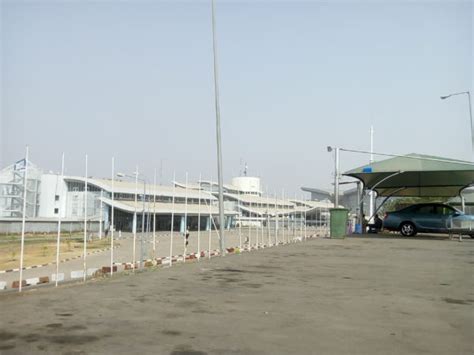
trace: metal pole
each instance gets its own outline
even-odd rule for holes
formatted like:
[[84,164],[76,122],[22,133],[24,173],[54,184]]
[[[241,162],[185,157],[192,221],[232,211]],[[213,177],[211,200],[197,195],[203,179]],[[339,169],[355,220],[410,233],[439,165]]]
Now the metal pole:
[[87,265],[86,261],[87,255],[87,201],[88,179],[88,156],[86,153],[85,160],[85,177],[84,198],[84,231],[83,252],[83,279],[84,283],[86,281],[87,271]]
[[284,244],[285,242],[285,217],[286,219],[285,212],[286,209],[285,204],[285,200],[284,189],[282,189],[282,208],[283,212],[282,217],[282,239]]
[[465,197],[461,194],[463,193],[460,193],[461,202],[461,206],[462,212],[466,213],[464,212],[466,212],[465,209]]
[[335,150],[335,165],[334,184],[334,208],[338,208],[339,204],[339,149],[341,148],[336,147]]
[[302,200],[302,199],[300,200],[301,204],[301,209],[299,213],[299,218],[300,232],[300,237],[303,241],[303,218],[304,204]]
[[201,219],[201,179],[202,177],[200,172],[199,179],[199,184],[198,203],[198,221],[197,246],[197,258],[199,262],[201,254],[200,245],[200,239]]
[[140,256],[139,267],[143,269],[144,251],[144,247],[145,227],[145,212],[146,206],[145,208],[146,198],[146,181],[147,180],[143,179],[143,202],[142,207],[143,205],[142,220],[141,232],[140,245]]
[[174,215],[175,195],[175,171],[173,174],[173,183],[172,202],[172,206],[171,221],[170,240],[170,267],[172,266],[172,262],[173,242],[174,222]]
[[261,239],[261,244],[262,248],[265,248],[265,237],[264,239],[265,233],[264,223],[265,215],[263,195],[263,190],[262,188],[262,193],[260,196],[260,221]]
[[19,292],[23,291],[22,290],[23,267],[24,255],[24,241],[25,237],[26,215],[26,211],[27,189],[28,170],[29,152],[29,148],[30,147],[26,146],[25,161],[24,187],[23,195],[22,218],[21,246],[20,255],[20,259],[19,282]]
[[[295,240],[297,236],[297,230],[298,226],[297,217],[297,213],[298,207],[296,202],[293,209],[293,239],[289,239],[289,242],[295,242]],[[288,197],[288,208],[291,209],[290,203],[291,203],[290,199]],[[296,199],[296,194],[295,192],[294,199],[295,201]]]
[[266,187],[266,212],[267,228],[268,246],[269,248],[271,245],[270,226],[270,217],[269,204],[269,200],[268,187]]
[[[59,197],[58,219],[57,241],[56,256],[56,274],[55,285],[57,288],[58,284],[59,262],[60,248],[61,226],[61,217],[62,207],[61,209],[63,195],[62,193],[58,193]],[[60,190],[58,190],[62,192],[62,188],[64,172],[64,152],[62,153],[61,166],[61,174],[59,183],[60,185]]]
[[274,245],[278,246],[279,245],[278,236],[278,212],[277,208],[278,204],[278,199],[276,191],[275,193],[275,242],[276,244]]
[[474,128],[472,114],[472,108],[470,91],[467,91],[469,106],[470,121],[471,127],[471,143],[472,147],[473,161],[474,159]]
[[249,250],[251,250],[251,236],[252,228],[251,230],[252,218],[252,204],[250,199],[249,201],[249,218],[248,229],[249,227],[248,234],[249,246]]
[[242,224],[242,207],[239,205],[242,203],[241,198],[241,192],[239,187],[238,194],[239,213],[239,250],[241,253],[242,249],[242,234],[241,230]]
[[212,0],[212,23],[213,45],[214,69],[214,78],[215,98],[216,120],[216,128],[217,150],[218,179],[219,191],[219,213],[220,245],[221,255],[225,257],[224,219],[224,213],[223,190],[222,156],[221,143],[220,111],[219,100],[218,72],[217,49],[216,33],[215,14],[215,7],[214,0]]
[[103,189],[101,189],[100,194],[100,205],[99,230],[99,238],[100,240],[102,239],[103,225],[102,227],[103,219]]
[[[370,128],[370,158],[369,162],[371,165],[374,161],[374,154],[373,156],[374,146],[373,142],[374,130],[372,125]],[[373,190],[369,190],[369,214],[371,217],[374,213],[374,204],[375,206],[374,200],[375,196]],[[372,217],[369,221],[369,223],[374,223]]]
[[304,238],[306,241],[307,237],[307,206],[305,206],[304,215]]
[[[208,246],[208,259],[212,258],[211,257],[211,244],[212,238],[211,240],[212,234],[212,210],[211,205],[212,201],[210,197],[209,202],[209,227]],[[211,196],[213,196],[212,193],[212,175],[210,180],[211,182],[210,186],[211,192]]]
[[111,236],[111,245],[110,266],[110,273],[111,277],[113,275],[114,257],[114,228],[115,230],[114,221],[114,189],[115,161],[113,156],[112,158],[112,184],[111,199],[112,203],[111,210],[111,224],[110,228]]
[[186,241],[187,243],[186,237],[188,229],[187,217],[187,213],[188,189],[188,172],[186,172],[185,177],[185,205],[184,224],[184,228],[183,247],[183,263],[185,263],[186,258],[187,248]]
[[156,257],[156,188],[157,180],[156,182],[157,176],[157,172],[155,167],[154,172],[154,177],[153,196],[153,259],[157,258]]
[[358,180],[356,184],[357,188],[357,198],[358,220],[359,225],[360,223],[361,228],[361,232],[363,232],[362,229],[362,217],[361,198],[361,182],[359,181]]
[[135,177],[135,198],[133,222],[132,228],[133,230],[133,244],[132,261],[133,265],[132,266],[132,270],[135,271],[136,265],[136,247],[137,227],[137,219],[138,199],[137,201],[138,195],[138,166],[136,166]]

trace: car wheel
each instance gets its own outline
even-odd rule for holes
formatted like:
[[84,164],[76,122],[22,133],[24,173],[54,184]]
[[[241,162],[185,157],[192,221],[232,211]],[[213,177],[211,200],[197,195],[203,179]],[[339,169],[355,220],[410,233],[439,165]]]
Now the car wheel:
[[400,226],[400,233],[404,236],[413,236],[417,234],[416,229],[413,223],[409,222],[403,222]]

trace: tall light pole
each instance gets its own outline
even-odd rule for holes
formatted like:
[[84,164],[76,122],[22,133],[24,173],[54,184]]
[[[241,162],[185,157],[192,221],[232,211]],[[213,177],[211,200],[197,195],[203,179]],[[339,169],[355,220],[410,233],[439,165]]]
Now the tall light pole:
[[473,161],[474,159],[474,130],[472,114],[472,109],[471,100],[470,91],[466,91],[462,92],[454,93],[447,95],[439,97],[443,100],[444,100],[452,96],[467,94],[468,98],[469,110],[470,119],[471,129],[471,137],[472,155]]
[[220,245],[221,255],[224,256],[225,254],[224,227],[224,214],[223,191],[222,161],[221,140],[220,114],[219,97],[218,74],[217,49],[215,18],[215,9],[214,0],[212,0],[212,23],[213,45],[214,71],[215,104],[216,114],[216,128],[217,150],[218,181],[219,191],[219,215]]
[[[373,189],[369,191],[369,216],[372,216],[374,212],[375,204],[375,197]],[[374,145],[374,130],[372,125],[370,128],[370,151],[371,151],[369,163],[372,164],[374,161],[373,149]],[[368,223],[374,223],[373,219],[368,221],[370,222]]]
[[327,149],[328,152],[332,152],[334,149],[335,153],[335,164],[334,185],[334,208],[338,208],[339,204],[339,173],[339,152],[340,148],[336,147],[335,148],[328,146]]

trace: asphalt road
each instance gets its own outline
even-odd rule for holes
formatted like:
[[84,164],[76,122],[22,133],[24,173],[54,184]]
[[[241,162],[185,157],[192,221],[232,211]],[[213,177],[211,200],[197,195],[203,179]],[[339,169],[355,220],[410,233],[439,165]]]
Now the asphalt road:
[[114,353],[191,355],[220,354],[473,354],[474,282],[472,275],[474,240],[456,241],[432,238],[375,237],[334,240],[323,238],[236,255],[184,264],[177,264],[171,268],[151,270],[133,275],[121,274],[116,277],[89,282],[84,285],[64,285],[58,288],[43,288],[22,293],[0,294],[0,354],[48,353],[77,354],[107,354]]

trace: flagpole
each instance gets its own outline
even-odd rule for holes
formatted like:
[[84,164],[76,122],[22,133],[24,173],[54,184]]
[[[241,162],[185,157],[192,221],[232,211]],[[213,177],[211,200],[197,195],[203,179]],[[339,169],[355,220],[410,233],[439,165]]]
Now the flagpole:
[[173,181],[172,204],[171,224],[170,239],[170,268],[172,265],[172,258],[173,246],[174,218],[175,197],[175,172],[173,172]]
[[238,203],[240,207],[239,208],[239,251],[242,252],[242,232],[241,234],[242,228],[241,230],[242,224],[242,208],[240,205],[242,201],[241,200],[241,191],[239,186],[238,195]]
[[84,195],[84,231],[83,252],[83,279],[84,283],[86,281],[87,271],[87,259],[86,261],[87,255],[87,201],[88,179],[88,156],[86,153],[85,158],[85,174]]
[[199,187],[198,206],[198,222],[197,245],[198,243],[197,250],[197,258],[199,262],[201,254],[200,245],[200,239],[201,219],[201,181],[202,177],[200,172],[199,177]]
[[249,238],[249,252],[251,249],[251,244],[252,224],[252,203],[250,199],[249,201],[249,221],[248,225],[249,229],[248,233],[249,235],[248,240]]
[[22,223],[21,242],[20,259],[19,282],[19,292],[23,291],[22,290],[23,267],[24,257],[24,242],[25,236],[26,214],[26,210],[27,188],[28,170],[29,152],[29,148],[30,147],[26,146],[25,159],[25,163],[24,186],[23,196],[22,219]]
[[270,220],[269,203],[268,186],[266,188],[266,202],[267,226],[268,246],[270,247],[271,245],[270,228]]
[[55,287],[59,286],[58,285],[59,262],[60,248],[61,225],[61,216],[62,208],[61,208],[63,196],[62,192],[62,188],[64,172],[64,152],[62,153],[61,166],[61,174],[59,182],[60,188],[61,193],[58,193],[59,197],[58,219],[57,239],[56,258],[56,268]]
[[188,172],[186,172],[185,177],[185,205],[184,224],[184,236],[183,241],[184,245],[183,252],[183,263],[185,263],[187,250],[187,237],[186,239],[188,227],[186,226],[188,225],[187,220],[187,211],[188,191]]
[[[209,227],[208,246],[209,247],[208,254],[208,259],[212,258],[211,257],[211,253],[212,231],[212,211],[211,204],[212,202],[210,198],[209,200]],[[210,188],[210,195],[213,196],[212,193],[212,175],[210,181],[211,181]]]
[[134,214],[134,218],[132,227],[133,229],[133,236],[132,257],[132,269],[134,273],[136,266],[136,240],[137,236],[138,218],[137,212],[138,206],[138,166],[136,166],[135,177],[135,195]]
[[157,172],[155,167],[154,172],[154,177],[153,196],[153,259],[157,258],[156,257],[156,187],[157,181],[156,183],[157,176]]
[[278,204],[277,198],[278,200],[277,194],[275,191],[275,242],[276,244],[274,245],[278,246],[278,212],[277,208]]
[[111,245],[110,266],[110,275],[113,276],[113,271],[114,261],[113,263],[114,255],[114,249],[113,251],[114,245],[114,194],[114,189],[115,161],[114,157],[112,157],[112,184],[111,199],[112,203],[111,210],[111,224],[110,228],[111,236]]

